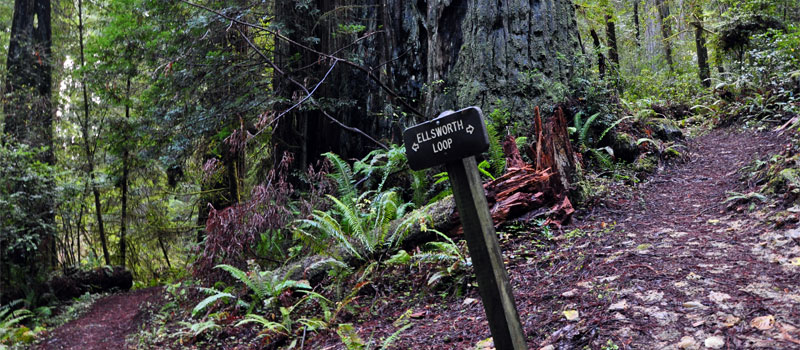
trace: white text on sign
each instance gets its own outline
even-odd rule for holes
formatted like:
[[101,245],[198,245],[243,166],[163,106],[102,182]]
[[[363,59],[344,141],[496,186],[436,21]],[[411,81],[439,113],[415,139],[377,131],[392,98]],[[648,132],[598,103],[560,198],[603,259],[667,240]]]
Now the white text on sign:
[[436,142],[433,145],[433,153],[437,153],[443,150],[446,150],[451,148],[453,142],[452,138],[449,138],[444,140]]
[[417,142],[421,144],[438,138],[443,137],[455,132],[460,131],[464,129],[464,124],[462,120],[456,120],[451,122],[416,134]]

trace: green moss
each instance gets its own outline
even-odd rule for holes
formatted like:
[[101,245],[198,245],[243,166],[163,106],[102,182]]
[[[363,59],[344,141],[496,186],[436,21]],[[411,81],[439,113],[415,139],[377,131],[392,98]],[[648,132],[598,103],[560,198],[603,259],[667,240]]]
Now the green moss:
[[800,187],[800,169],[794,168],[787,168],[780,170],[775,176],[770,176],[764,193],[773,194],[784,193],[791,187],[795,188]]
[[657,162],[654,156],[645,157],[639,158],[634,162],[634,167],[635,171],[640,172],[651,173],[655,171],[657,166]]

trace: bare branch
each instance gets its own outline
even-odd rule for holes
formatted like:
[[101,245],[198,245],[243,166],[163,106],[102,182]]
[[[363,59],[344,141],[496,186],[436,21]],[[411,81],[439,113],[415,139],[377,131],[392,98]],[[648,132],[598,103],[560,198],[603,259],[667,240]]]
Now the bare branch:
[[[288,80],[302,89],[307,95],[288,109],[279,114],[270,124],[277,121],[283,116],[310,98],[317,89],[327,78],[340,59],[334,59],[331,66],[322,79],[318,82],[314,88],[310,91],[302,84],[296,81],[283,71],[271,60],[243,33],[239,31],[240,35],[247,41],[248,45],[252,48],[277,72],[285,76]],[[314,100],[311,101],[317,106],[322,113],[333,122],[345,129],[360,134],[384,149],[389,151],[389,148],[384,144],[378,141],[358,128],[347,126],[336,119],[329,114]],[[266,128],[261,128],[253,137],[258,135]]]
[[406,101],[378,78],[369,68],[360,65],[354,62],[337,57],[317,50],[293,40],[273,30],[263,26],[247,22],[231,17],[209,7],[191,2],[187,0],[180,1],[194,7],[213,13],[221,17],[245,26],[257,29],[262,30],[273,35],[277,38],[312,53],[325,57],[332,60],[336,60],[355,68],[367,74],[369,78],[374,81],[387,93],[398,100],[404,106],[412,112],[422,117],[426,116],[420,112]]

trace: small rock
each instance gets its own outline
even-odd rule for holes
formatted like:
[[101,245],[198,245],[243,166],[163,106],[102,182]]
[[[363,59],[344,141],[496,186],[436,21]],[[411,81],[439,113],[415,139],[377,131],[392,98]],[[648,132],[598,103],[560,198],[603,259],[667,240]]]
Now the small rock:
[[611,311],[619,311],[624,310],[628,308],[628,304],[626,300],[622,300],[618,302],[611,305],[610,306],[608,310]]
[[681,338],[680,342],[677,343],[676,346],[679,349],[698,349],[699,347],[695,339],[691,336],[685,336]]
[[619,278],[621,276],[617,275],[612,275],[614,276],[603,277],[599,278],[599,282],[602,283],[606,283],[611,282]]
[[650,304],[658,302],[662,300],[663,298],[664,293],[659,291],[653,290],[649,290],[641,298],[644,302]]
[[471,298],[465,298],[463,305],[469,305],[474,303],[477,302],[477,299]]
[[800,228],[796,228],[794,229],[788,230],[784,232],[785,237],[789,238],[790,239],[800,239]]
[[725,342],[723,338],[719,336],[712,336],[705,339],[704,344],[706,348],[715,349],[721,349],[725,344]]

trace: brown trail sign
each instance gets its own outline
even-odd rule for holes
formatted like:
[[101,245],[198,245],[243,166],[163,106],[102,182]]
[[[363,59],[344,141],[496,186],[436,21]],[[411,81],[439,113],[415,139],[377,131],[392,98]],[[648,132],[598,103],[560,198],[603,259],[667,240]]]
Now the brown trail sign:
[[504,266],[501,252],[474,156],[487,150],[489,145],[487,132],[481,110],[476,107],[469,107],[455,112],[449,111],[430,121],[413,126],[405,130],[403,136],[409,165],[414,171],[445,163],[453,189],[454,197],[475,271],[480,293],[496,349],[527,349],[526,343],[507,272]]

